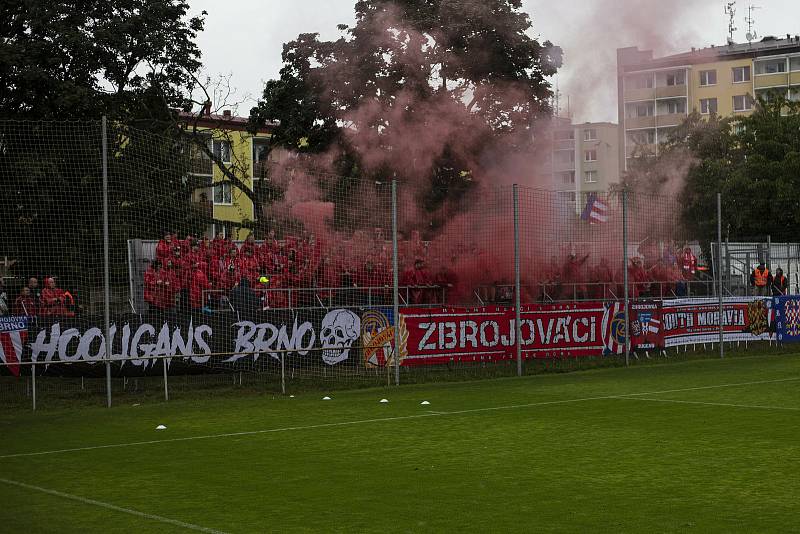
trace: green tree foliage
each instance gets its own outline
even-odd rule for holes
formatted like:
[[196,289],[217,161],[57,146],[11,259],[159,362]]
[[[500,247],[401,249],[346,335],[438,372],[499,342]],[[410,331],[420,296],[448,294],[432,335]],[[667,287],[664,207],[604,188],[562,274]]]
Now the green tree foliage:
[[112,272],[115,282],[124,283],[127,275],[126,240],[130,238],[158,238],[166,228],[184,232],[201,230],[209,220],[191,208],[190,198],[196,185],[187,179],[190,135],[179,127],[176,108],[188,108],[200,63],[200,51],[193,40],[204,25],[202,17],[189,18],[189,3],[177,0],[47,1],[21,0],[0,5],[0,119],[15,119],[0,121],[0,204],[6,208],[0,254],[16,259],[15,272],[21,276],[57,274],[66,286],[86,293],[102,283],[102,200],[101,115],[108,116],[108,157]]
[[14,2],[4,2],[0,10],[0,112],[4,117],[29,119],[98,118],[105,113],[111,120],[147,119],[164,121],[169,107],[183,107],[187,102],[187,92],[194,84],[194,74],[200,66],[200,51],[193,39],[203,27],[203,17],[187,18],[189,3],[179,0],[117,0],[110,2],[99,0],[53,1],[21,0]]
[[715,116],[706,120],[695,112],[675,131],[656,158],[642,158],[634,162],[626,177],[626,183],[635,190],[646,190],[679,194],[683,204],[683,222],[689,233],[707,241],[716,240],[716,194],[722,193],[724,234],[732,239],[764,239],[767,234],[774,240],[796,241],[800,215],[800,104],[776,96],[768,101],[759,100],[752,115],[746,117],[720,118]]
[[[554,74],[561,63],[561,50],[547,41],[541,43],[530,36],[531,21],[518,0],[361,0],[355,3],[356,23],[352,28],[340,24],[341,37],[333,41],[320,41],[317,34],[302,34],[284,46],[281,78],[267,83],[261,102],[250,112],[254,126],[277,120],[274,143],[302,152],[325,152],[334,147],[345,156],[337,161],[340,174],[382,178],[393,176],[418,181],[421,173],[427,181],[426,198],[446,199],[450,193],[468,191],[465,178],[481,177],[479,166],[502,160],[505,153],[530,150],[533,123],[540,117],[550,116],[551,89],[546,77]],[[407,141],[430,134],[434,141],[426,145]],[[435,202],[429,209],[436,209],[442,202]]]

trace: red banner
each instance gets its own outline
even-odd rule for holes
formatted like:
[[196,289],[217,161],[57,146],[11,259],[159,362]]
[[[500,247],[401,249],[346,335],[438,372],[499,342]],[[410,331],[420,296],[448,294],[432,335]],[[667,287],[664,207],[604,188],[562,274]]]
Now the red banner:
[[[664,345],[668,347],[699,343],[717,342],[719,338],[719,303],[714,299],[682,299],[684,300],[665,301],[662,306],[663,333]],[[769,339],[773,328],[772,300],[763,298],[745,298],[727,299],[723,307],[722,323],[725,341],[752,341]]]
[[[493,306],[476,308],[407,308],[402,310],[401,325],[407,332],[403,362],[407,366],[440,364],[458,361],[496,361],[516,358],[515,312],[513,308]],[[521,312],[521,330],[522,352],[524,358],[543,358],[597,356],[604,353],[604,317],[609,310],[600,302],[553,305],[539,305],[523,306]]]

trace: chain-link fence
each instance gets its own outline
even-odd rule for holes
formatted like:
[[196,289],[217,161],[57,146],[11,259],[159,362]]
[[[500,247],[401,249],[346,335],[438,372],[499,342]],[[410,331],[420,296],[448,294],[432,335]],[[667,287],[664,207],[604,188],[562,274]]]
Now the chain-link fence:
[[[723,311],[721,296],[744,295],[740,287],[754,288],[751,274],[756,261],[728,242],[722,248],[722,287],[712,260],[720,255],[713,236],[691,236],[683,229],[680,203],[671,197],[625,192],[568,194],[523,186],[477,183],[467,172],[426,183],[331,173],[336,166],[268,149],[268,133],[236,129],[184,127],[168,137],[105,122],[38,123],[0,122],[0,173],[6,222],[3,238],[0,396],[7,402],[51,404],[81,397],[115,399],[181,396],[206,388],[252,388],[283,393],[309,387],[394,384],[474,371],[481,376],[522,373],[543,360],[618,357],[641,348],[656,351],[670,346],[668,300]],[[755,255],[797,270],[797,246],[772,244]]]

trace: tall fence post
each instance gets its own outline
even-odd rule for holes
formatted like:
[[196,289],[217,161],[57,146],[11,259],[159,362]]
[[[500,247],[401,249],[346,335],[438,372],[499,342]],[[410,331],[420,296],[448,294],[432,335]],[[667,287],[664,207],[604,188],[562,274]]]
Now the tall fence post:
[[514,258],[515,280],[515,325],[516,347],[517,370],[518,376],[522,376],[522,355],[521,332],[521,295],[520,272],[520,221],[519,198],[518,184],[513,184],[513,191],[514,234]]
[[393,272],[393,342],[395,381],[395,385],[399,385],[400,381],[400,347],[399,327],[400,323],[399,316],[399,290],[398,257],[398,233],[397,200],[397,181],[393,178],[391,191],[392,201],[392,244],[393,250],[392,254]]
[[111,364],[112,350],[110,334],[110,279],[109,224],[108,187],[108,166],[107,119],[104,114],[101,121],[102,141],[102,170],[103,192],[103,232],[104,254],[104,325],[105,347],[106,373],[107,405],[110,408],[112,404],[111,389]]
[[627,210],[628,196],[628,191],[626,187],[622,192],[623,250],[623,273],[624,295],[624,310],[625,330],[624,349],[626,366],[629,366],[630,346],[630,332],[629,309],[628,264],[628,226],[627,222],[628,214]]
[[723,278],[721,266],[722,266],[722,214],[721,193],[717,193],[717,239],[718,243],[717,250],[717,268],[715,268],[715,275],[718,279],[719,318],[719,344],[720,358],[724,358],[724,327],[723,323],[724,311]]
[[168,377],[168,358],[163,358],[162,362],[163,364],[163,375],[164,389],[165,401],[169,401]]
[[36,364],[32,360],[31,369],[31,383],[32,405],[32,410],[36,412]]

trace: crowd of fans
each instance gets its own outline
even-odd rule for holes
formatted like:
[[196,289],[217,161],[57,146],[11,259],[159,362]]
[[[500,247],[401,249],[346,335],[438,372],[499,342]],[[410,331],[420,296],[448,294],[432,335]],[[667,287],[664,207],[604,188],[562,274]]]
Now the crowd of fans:
[[[251,235],[239,246],[221,233],[213,239],[189,237],[181,241],[174,232],[167,232],[156,246],[155,257],[144,276],[144,298],[151,308],[162,311],[180,308],[198,311],[230,302],[234,307],[242,299],[252,302],[251,290],[259,296],[262,309],[326,305],[385,304],[391,302],[392,274],[391,253],[380,231],[376,229],[375,236],[359,235],[341,247],[324,246],[311,234],[298,238],[277,239],[273,231],[259,244]],[[435,286],[453,285],[446,270],[433,276],[420,255],[400,276],[400,285],[408,288],[407,301],[411,303],[431,302]]]
[[[676,253],[673,246],[665,246],[662,251],[655,242],[645,242],[638,248],[639,255],[630,258],[627,270],[628,294],[630,298],[686,296],[691,290],[691,283],[697,281],[698,269],[698,261],[691,248],[685,247]],[[543,274],[544,282],[541,286],[540,295],[544,300],[597,299],[608,299],[621,298],[624,294],[625,274],[621,268],[613,269],[607,258],[601,257],[596,263],[590,263],[591,255],[570,253],[561,264],[556,257],[551,258],[551,269]]]
[[[214,239],[190,236],[181,241],[174,232],[167,232],[157,245],[153,261],[144,276],[144,297],[152,309],[166,311],[179,307],[196,311],[231,303],[235,309],[256,307],[254,292],[260,300],[260,309],[329,305],[387,304],[391,302],[392,274],[391,249],[379,228],[373,235],[358,233],[338,247],[320,243],[313,235],[279,240],[272,231],[263,242],[257,243],[251,234],[240,246],[219,233]],[[436,258],[434,272],[427,269],[431,254],[428,245],[415,233],[401,243],[399,283],[403,304],[472,302],[474,293],[485,302],[502,302],[511,298],[508,287],[514,284],[509,280],[489,282],[483,287],[460,287],[470,284],[455,271],[456,257],[449,263]],[[547,266],[523,265],[523,299],[530,302],[581,299],[620,299],[624,292],[623,269],[613,269],[606,257],[590,263],[590,256],[571,253],[561,260],[554,255]],[[629,296],[633,298],[682,296],[690,292],[689,286],[696,278],[698,269],[697,258],[689,247],[677,248],[646,242],[639,247],[639,256],[632,258],[628,267]],[[492,266],[480,264],[477,269],[486,281]],[[464,256],[479,258],[485,254],[469,250]]]
[[12,301],[8,295],[4,281],[0,278],[0,316],[9,315],[35,317],[71,317],[76,314],[75,299],[69,292],[59,288],[54,277],[46,277],[44,288],[40,288],[39,281],[37,277],[30,277],[26,285],[21,288],[17,296]]

